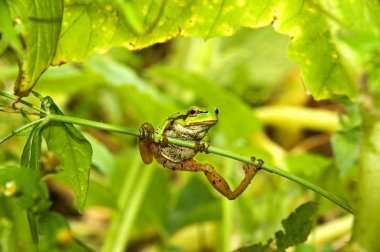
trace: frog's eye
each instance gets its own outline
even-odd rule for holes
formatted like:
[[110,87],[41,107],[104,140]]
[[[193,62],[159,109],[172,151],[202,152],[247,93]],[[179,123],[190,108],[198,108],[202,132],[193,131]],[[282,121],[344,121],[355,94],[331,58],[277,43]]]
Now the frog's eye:
[[198,110],[192,109],[191,109],[188,114],[190,115],[188,116],[192,116],[192,117],[197,115],[198,114]]

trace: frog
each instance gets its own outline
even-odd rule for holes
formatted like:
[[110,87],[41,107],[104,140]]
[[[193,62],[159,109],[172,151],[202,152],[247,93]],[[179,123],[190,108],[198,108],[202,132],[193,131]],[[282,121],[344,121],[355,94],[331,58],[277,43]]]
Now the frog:
[[[193,158],[199,152],[207,152],[209,145],[209,137],[208,132],[213,126],[217,124],[219,111],[217,108],[211,107],[204,108],[196,106],[192,106],[187,109],[170,116],[155,128],[151,124],[146,122],[140,127],[139,146],[140,154],[142,159],[145,164],[151,164],[154,158],[161,166],[177,171],[203,172],[211,186],[229,200],[235,199],[244,192],[257,172],[261,169],[263,162],[260,158],[257,165],[249,164],[244,164],[243,168],[245,176],[235,190],[232,190],[227,181],[214,168],[211,164],[199,161]],[[168,143],[168,137],[177,139],[195,141],[195,148],[189,148]],[[253,163],[256,159],[252,157]]]

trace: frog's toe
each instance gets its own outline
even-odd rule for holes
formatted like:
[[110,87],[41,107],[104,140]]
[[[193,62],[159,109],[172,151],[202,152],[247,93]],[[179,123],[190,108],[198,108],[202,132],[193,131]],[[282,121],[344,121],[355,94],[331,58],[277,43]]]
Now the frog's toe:
[[167,137],[165,135],[163,136],[162,137],[159,141],[160,145],[164,147],[167,146],[168,146],[169,142]]
[[144,122],[146,123],[143,123],[139,130],[140,133],[139,138],[141,140],[147,139],[149,140],[153,139],[154,128],[150,123]]
[[208,153],[208,149],[209,145],[204,142],[200,141],[197,141],[195,144],[195,151],[198,152],[203,152]]

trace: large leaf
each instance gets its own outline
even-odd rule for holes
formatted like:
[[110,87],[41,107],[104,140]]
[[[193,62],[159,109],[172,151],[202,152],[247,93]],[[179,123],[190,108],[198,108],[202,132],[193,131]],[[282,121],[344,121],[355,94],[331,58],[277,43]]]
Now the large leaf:
[[26,0],[8,1],[11,14],[14,20],[16,20],[20,27],[22,32],[23,41],[25,46],[24,56],[21,60],[19,75],[15,84],[15,93],[19,96],[24,96],[28,95],[30,90],[34,85],[40,76],[50,65],[55,54],[57,44],[60,32],[63,10],[63,0],[46,0],[42,1]]
[[[264,0],[260,1],[177,1],[131,1],[120,6],[113,6],[109,1],[71,1],[65,7],[64,25],[57,56],[53,62],[57,63],[75,60],[81,61],[89,57],[95,52],[101,52],[113,46],[125,46],[131,49],[140,49],[158,42],[163,42],[178,36],[197,36],[205,38],[231,35],[242,26],[255,28],[273,23],[276,30],[289,36],[293,39],[289,49],[289,56],[303,67],[303,74],[308,90],[317,98],[326,98],[333,94],[353,95],[353,88],[339,60],[339,56],[330,40],[330,36],[325,21],[325,17],[315,4],[299,0],[289,2]],[[124,20],[122,13],[129,13]],[[82,2],[81,6],[74,2]]]
[[[334,94],[341,94],[353,96],[354,89],[345,71],[341,65],[339,55],[331,41],[323,13],[314,2],[306,1],[272,1],[268,0],[254,1],[209,1],[199,0],[195,1],[137,0],[124,2],[107,0],[73,0],[64,2],[64,12],[61,31],[57,50],[52,64],[60,64],[72,61],[84,61],[95,53],[102,53],[115,46],[124,46],[133,50],[144,48],[153,44],[166,41],[178,36],[196,36],[207,38],[232,35],[242,26],[254,28],[272,24],[277,31],[288,35],[292,40],[289,50],[289,56],[301,65],[307,89],[318,99],[326,98]],[[24,21],[26,28],[24,34],[27,47],[26,58],[21,70],[19,80],[16,86],[16,90],[19,95],[25,95],[40,75],[50,63],[56,47],[56,39],[59,33],[61,8],[59,0],[40,5],[32,4],[28,1],[24,2],[17,1],[12,4],[13,13],[20,13],[20,18]],[[32,14],[25,14],[25,9],[31,6]],[[41,46],[48,44],[47,50]],[[35,47],[27,48],[31,45]]]
[[[92,153],[92,149],[90,144],[82,134],[71,124],[59,122],[48,122],[45,126],[42,132],[47,144],[49,150],[55,153],[63,169],[64,170],[60,173],[65,181],[69,183],[75,192],[77,201],[77,207],[79,211],[82,211],[85,204],[89,181],[89,176]],[[52,113],[63,115],[63,114],[50,98],[51,97],[46,97],[44,101],[44,108],[47,109]]]

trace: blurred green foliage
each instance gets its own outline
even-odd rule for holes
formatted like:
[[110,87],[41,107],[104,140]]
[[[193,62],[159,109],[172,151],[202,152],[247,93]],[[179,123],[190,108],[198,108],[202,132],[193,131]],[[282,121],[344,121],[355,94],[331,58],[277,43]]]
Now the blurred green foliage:
[[[376,27],[362,31],[347,32],[348,23],[342,29],[326,12],[328,2],[280,1],[239,1],[222,5],[217,0],[213,6],[210,1],[153,1],[150,10],[144,7],[147,1],[57,1],[67,9],[63,14],[53,5],[33,5],[29,16],[21,15],[15,24],[25,38],[23,50],[10,18],[29,9],[22,2],[0,0],[1,28],[0,88],[11,93],[16,80],[16,93],[26,95],[32,87],[43,95],[49,95],[63,112],[68,115],[137,129],[144,121],[156,125],[170,115],[191,105],[216,106],[220,112],[220,121],[211,131],[211,145],[248,156],[254,156],[316,184],[352,204],[357,193],[358,160],[363,154],[359,147],[366,132],[362,127],[358,85],[377,78],[377,63],[372,60],[376,54]],[[64,159],[79,161],[70,166],[89,164],[90,150],[80,151],[82,156],[53,155],[49,150],[58,151],[67,145],[76,146],[71,137],[66,143],[64,131],[49,139],[55,143],[41,141],[42,124],[27,136],[15,136],[0,145],[0,193],[0,251],[35,250],[29,229],[30,221],[23,210],[31,207],[30,200],[43,199],[37,208],[42,251],[88,251],[87,246],[96,251],[179,251],[228,251],[252,244],[265,243],[272,236],[284,241],[284,232],[280,236],[281,221],[304,202],[314,200],[320,203],[314,237],[305,244],[296,246],[296,251],[331,251],[342,248],[341,240],[351,232],[351,224],[346,222],[343,227],[337,224],[346,215],[343,210],[296,184],[263,171],[257,175],[248,189],[236,201],[227,201],[212,189],[202,174],[174,172],[160,167],[155,163],[149,166],[143,165],[138,153],[137,139],[130,136],[76,126],[88,140],[93,150],[90,179],[83,215],[79,215],[72,190],[72,180],[60,178],[59,171],[65,168]],[[198,154],[196,158],[210,163],[234,185],[241,179],[241,164],[219,156]],[[0,96],[1,113],[0,137],[28,122],[25,118],[14,112],[13,102]],[[30,187],[29,193],[7,198],[3,194],[11,174]],[[34,173],[20,175],[20,166],[48,167],[58,172],[37,180]],[[269,107],[288,118],[276,121],[259,112]],[[80,183],[76,190],[80,207],[84,205],[86,186]],[[290,226],[301,227],[296,218],[284,226],[286,233],[293,230]],[[40,10],[52,10],[47,20],[36,18]],[[351,21],[335,4],[340,1],[333,1],[337,17]],[[371,10],[358,3],[367,14],[369,21],[376,19]],[[369,90],[377,95],[376,81],[369,81]],[[298,114],[288,108],[307,109],[312,113]],[[331,231],[323,235],[317,232],[328,224]],[[273,27],[256,29],[242,28],[263,26],[271,23]],[[38,106],[40,101],[32,96],[27,100]],[[63,19],[60,38],[57,24]],[[207,11],[199,6],[203,3],[211,8]],[[23,63],[19,73],[17,65],[21,58]],[[195,15],[209,17],[202,22]],[[40,52],[45,58],[34,61]],[[39,36],[46,35],[52,30],[51,35],[39,40]],[[62,65],[47,68],[51,62]],[[213,37],[223,35],[231,35],[236,32],[232,37]],[[312,99],[330,98],[324,102]],[[284,242],[284,247],[296,245]],[[47,201],[47,187],[51,197]],[[27,83],[20,79],[25,74]],[[341,126],[336,123],[339,115]]]
[[[314,147],[316,151],[288,155],[292,148],[310,136],[317,137],[321,135],[317,132],[306,133],[307,128],[289,132],[298,141],[289,143],[285,140],[270,138],[272,134],[265,136],[265,129],[272,133],[277,127],[290,131],[285,127],[276,125],[266,128],[254,112],[253,107],[279,103],[301,106],[307,105],[309,99],[303,95],[303,88],[284,88],[300,84],[300,73],[296,65],[288,60],[285,55],[288,39],[275,33],[269,28],[256,30],[242,29],[235,36],[204,41],[197,39],[178,39],[166,44],[155,46],[135,53],[121,48],[112,49],[107,55],[96,55],[82,64],[70,64],[49,68],[34,89],[42,94],[49,94],[68,115],[136,128],[146,121],[157,124],[168,115],[194,104],[202,106],[213,105],[220,109],[220,120],[217,126],[211,130],[211,144],[247,155],[254,155],[283,168],[289,167],[290,171],[326,187],[320,179],[326,169],[332,169],[331,156],[319,154],[328,151],[324,145]],[[214,250],[228,250],[243,245],[268,240],[280,227],[281,220],[302,201],[316,199],[302,188],[288,181],[261,172],[244,194],[232,203],[227,202],[212,190],[202,175],[173,172],[159,167],[149,167],[142,165],[136,150],[136,138],[83,128],[94,150],[92,170],[84,217],[87,211],[97,211],[100,207],[114,210],[105,212],[106,216],[113,212],[115,237],[122,227],[128,227],[129,248],[157,246],[162,250],[198,250],[208,248]],[[103,225],[100,220],[83,217],[82,221],[71,221],[74,234],[78,234],[89,246],[99,247],[106,234],[103,230],[94,230],[91,225]],[[241,164],[210,155],[198,154],[197,158],[211,163],[235,185],[239,182]],[[16,163],[21,149],[13,147],[22,142],[20,138],[14,138],[2,144],[2,160]],[[2,132],[6,132],[15,127],[16,120],[9,118],[13,123],[4,123]],[[220,240],[230,239],[230,235],[238,235],[240,242],[216,242]],[[2,67],[11,68],[11,64],[5,59]],[[15,71],[6,78],[11,79],[17,75]],[[288,145],[288,150],[283,149],[277,144]],[[325,202],[329,208],[334,207],[329,203]],[[271,47],[264,41],[271,41]],[[287,92],[293,93],[287,99]],[[53,188],[59,186],[53,181]],[[335,208],[335,216],[340,212]]]

